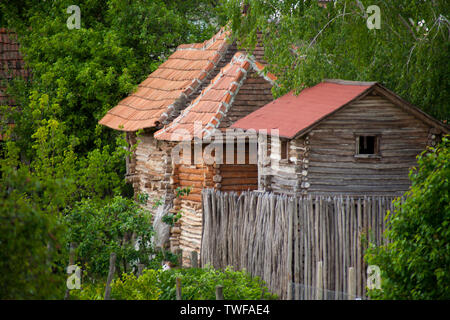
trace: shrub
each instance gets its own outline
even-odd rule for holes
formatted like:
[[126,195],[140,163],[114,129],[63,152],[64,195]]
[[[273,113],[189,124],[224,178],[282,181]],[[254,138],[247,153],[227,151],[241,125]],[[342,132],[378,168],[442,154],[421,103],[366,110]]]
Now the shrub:
[[[224,270],[217,270],[209,266],[205,268],[175,269],[165,270],[146,269],[140,277],[136,277],[133,273],[123,273],[120,279],[114,280],[111,286],[111,298],[118,300],[176,300],[176,278],[180,277],[182,285],[182,300],[215,300],[215,289],[217,285],[223,285],[223,290],[224,298],[228,300],[244,300],[275,299],[278,297],[270,293],[262,280],[258,277],[253,277],[245,271],[235,271],[232,267],[228,267]],[[71,295],[77,299],[102,299],[105,287],[105,283],[91,283],[82,286],[82,290],[76,291]]]
[[116,280],[112,283],[111,290],[113,299],[124,300],[157,300],[161,294],[161,290],[158,284],[158,271],[153,269],[146,269],[141,276],[137,278],[134,274],[123,274],[121,279]]
[[[78,245],[77,251],[78,261],[88,272],[89,277],[98,279],[108,274],[110,253],[115,252],[117,255],[116,266],[119,273],[126,272],[139,262],[148,266],[150,255],[154,253],[151,243],[151,238],[154,234],[151,222],[151,216],[149,212],[140,207],[140,205],[131,199],[127,199],[120,196],[116,196],[106,203],[95,202],[88,199],[79,202],[73,210],[68,210],[65,220],[68,226],[68,243],[72,242]],[[147,197],[139,197],[142,202],[147,202]]]
[[381,271],[382,289],[369,292],[372,298],[387,299],[450,299],[450,237],[450,187],[449,183],[450,171],[450,154],[449,150],[450,142],[446,136],[441,143],[437,148],[430,148],[418,157],[418,168],[411,170],[410,175],[412,185],[403,202],[399,199],[394,203],[395,207],[394,212],[390,213],[390,221],[387,231],[387,235],[391,242],[387,245],[369,248],[366,258],[369,264],[379,265]]

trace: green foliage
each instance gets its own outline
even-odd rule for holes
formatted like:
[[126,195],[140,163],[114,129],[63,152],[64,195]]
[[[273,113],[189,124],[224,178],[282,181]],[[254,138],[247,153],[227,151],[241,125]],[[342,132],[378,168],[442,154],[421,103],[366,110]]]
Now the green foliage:
[[102,199],[111,197],[118,194],[123,194],[126,187],[124,177],[125,162],[124,160],[126,156],[129,156],[130,152],[126,150],[127,144],[124,133],[116,138],[115,146],[106,144],[87,153],[86,157],[80,157],[77,166],[77,173],[76,171],[79,198],[85,198],[85,197]]
[[73,242],[78,245],[76,252],[80,263],[88,272],[88,276],[94,278],[100,278],[108,275],[110,253],[115,252],[117,256],[117,272],[126,272],[139,262],[148,265],[150,254],[154,253],[150,242],[153,232],[150,214],[134,201],[117,195],[112,200],[105,203],[97,203],[88,199],[80,201],[74,208],[68,211],[65,220],[68,226],[67,243]]
[[[0,240],[1,252],[0,273],[2,277],[1,298],[61,298],[65,293],[55,294],[56,282],[49,273],[49,264],[53,267],[54,279],[66,278],[65,269],[57,266],[68,264],[67,249],[69,242],[76,242],[79,261],[87,270],[87,283],[95,278],[104,276],[107,268],[109,253],[114,250],[118,256],[118,270],[126,272],[137,261],[148,263],[148,257],[152,250],[148,243],[153,232],[148,215],[135,203],[123,196],[132,196],[123,178],[125,173],[125,158],[133,148],[128,146],[123,134],[98,125],[99,119],[129,93],[181,43],[204,41],[217,29],[215,12],[221,11],[216,1],[197,0],[192,3],[175,0],[169,1],[153,0],[149,1],[87,0],[74,3],[70,1],[13,0],[0,2],[0,25],[17,33],[21,50],[32,75],[31,83],[18,78],[9,83],[8,92],[18,105],[16,109],[8,106],[0,108],[0,124],[2,165],[0,174],[2,219]],[[81,28],[69,30],[65,24],[69,16],[66,9],[75,4],[81,8]],[[45,247],[53,241],[60,245],[61,257]],[[69,234],[56,232],[57,227],[68,223]],[[133,249],[130,238],[138,239],[139,251]],[[8,121],[14,121],[15,127],[8,127]]]
[[[450,6],[448,1],[413,1],[351,0],[335,1],[322,9],[316,0],[302,1],[291,0],[281,1],[270,1],[249,0],[243,1],[250,6],[244,19],[241,13],[241,1],[229,0],[227,7],[234,36],[239,39],[244,47],[252,49],[255,45],[257,37],[257,31],[261,31],[265,52],[265,59],[269,64],[267,70],[277,75],[279,86],[274,88],[276,97],[294,89],[297,93],[304,88],[316,84],[324,79],[339,79],[369,81],[378,81],[436,118],[449,121],[450,115],[448,73],[450,60],[448,35]],[[366,23],[371,14],[365,13],[369,5],[376,5],[380,7],[381,29],[369,29]]]
[[42,181],[31,175],[27,167],[24,166],[18,169],[10,167],[3,167],[0,186],[0,299],[57,299],[63,297],[64,269],[61,262],[63,245],[60,241],[65,228],[61,223],[58,215],[47,211],[47,204],[55,201],[48,199],[54,195],[58,196],[66,186],[64,179],[59,179]]
[[81,289],[76,289],[71,291],[70,295],[71,299],[82,300],[104,300],[104,295],[106,283],[98,281],[94,283],[92,282],[86,282],[82,284]]
[[374,290],[371,294],[372,298],[389,299],[450,299],[450,254],[450,186],[449,182],[450,172],[450,142],[448,137],[444,137],[442,143],[437,147],[423,152],[418,158],[418,167],[409,172],[412,184],[411,189],[406,193],[404,201],[400,199],[396,200],[394,212],[390,213],[390,220],[386,234],[392,242],[380,247],[371,246],[366,254],[366,258],[369,264],[378,265],[382,273],[382,291]]
[[[167,224],[171,226],[172,226],[181,219],[182,215],[182,211],[181,210],[176,213],[177,214],[171,213],[169,213],[162,217],[162,221]],[[178,198],[182,196],[188,196],[192,188],[188,187],[183,188],[179,187],[176,190],[176,197]],[[154,205],[156,207],[160,205],[161,203],[160,201],[156,201]]]
[[[81,14],[81,29],[67,29],[66,22],[70,15],[66,11],[69,6],[75,4],[70,0],[63,0],[55,2],[43,2],[39,0],[32,0],[19,3],[12,1],[0,3],[3,26],[17,31],[24,57],[34,76],[28,87],[19,81],[11,84],[10,92],[21,105],[26,105],[31,91],[45,92],[49,98],[50,104],[57,103],[62,107],[57,119],[66,123],[68,133],[78,139],[77,152],[86,153],[96,146],[98,139],[114,146],[116,132],[97,125],[103,115],[129,93],[171,53],[181,43],[200,42],[210,37],[217,28],[215,15],[217,2],[196,0],[187,4],[183,1],[141,0],[134,1],[112,0],[77,1]],[[30,110],[23,109],[24,118],[17,118],[17,139],[22,139],[23,150],[28,150],[27,142],[32,130],[28,114]]]
[[137,278],[134,274],[123,274],[121,279],[115,280],[112,284],[112,298],[119,300],[158,300],[161,294],[161,290],[158,284],[158,277],[159,271],[152,269],[146,269],[141,276]]
[[275,295],[269,293],[267,288],[262,280],[258,277],[253,277],[244,270],[240,271],[236,271],[230,266],[223,271],[208,267],[202,269],[198,268],[180,269],[172,269],[165,271],[161,271],[159,279],[162,292],[160,300],[175,300],[176,296],[175,287],[176,278],[180,277],[182,285],[182,300],[215,300],[215,288],[219,285],[223,286],[224,299],[235,300],[277,299]]
[[[182,300],[215,300],[215,289],[217,285],[223,285],[223,290],[224,298],[228,300],[243,300],[276,299],[275,295],[269,293],[263,281],[257,277],[252,277],[245,271],[234,271],[230,266],[222,271],[208,267],[203,269],[199,268],[177,269],[164,270],[146,269],[139,278],[132,274],[123,274],[120,279],[114,280],[111,286],[111,297],[118,300],[176,300],[176,278],[180,277],[182,285]],[[104,284],[100,283],[84,285],[82,290],[73,293],[79,299],[102,299],[102,287],[104,291]]]

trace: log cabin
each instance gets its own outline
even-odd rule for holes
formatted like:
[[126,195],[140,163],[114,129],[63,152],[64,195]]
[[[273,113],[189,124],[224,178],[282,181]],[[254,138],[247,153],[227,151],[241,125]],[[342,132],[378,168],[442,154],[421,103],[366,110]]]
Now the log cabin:
[[[237,46],[235,42],[230,41],[230,32],[223,28],[210,39],[202,43],[180,45],[173,54],[140,84],[137,90],[121,101],[102,118],[99,123],[115,130],[125,131],[129,145],[137,145],[127,163],[127,181],[132,184],[135,193],[145,193],[150,196],[146,208],[152,212],[157,224],[165,214],[186,211],[186,216],[172,227],[169,234],[156,241],[158,246],[168,246],[174,252],[181,248],[188,254],[186,249],[199,251],[201,234],[201,201],[200,192],[203,187],[219,187],[224,190],[234,190],[233,184],[243,175],[250,175],[246,185],[237,185],[236,191],[257,188],[257,165],[242,167],[230,166],[224,175],[223,181],[219,181],[219,168],[214,168],[203,163],[194,164],[185,151],[181,156],[189,159],[180,164],[173,158],[180,141],[171,133],[179,131],[181,125],[186,127],[183,122],[205,111],[202,106],[212,111],[203,115],[204,124],[209,125],[207,131],[224,129],[240,118],[273,100],[271,92],[273,76],[263,74],[263,65],[258,62],[264,55],[263,48],[257,45],[251,56],[237,52]],[[191,187],[191,193],[181,199],[175,198],[178,187]],[[188,127],[194,130],[194,123],[190,123]],[[158,200],[158,207],[154,208],[155,200]]]
[[182,151],[179,157],[180,161],[173,161],[172,183],[174,187],[192,187],[189,195],[174,200],[173,212],[182,211],[182,217],[179,224],[173,230],[171,240],[171,247],[177,246],[185,253],[184,261],[189,259],[189,252],[200,250],[202,231],[202,213],[201,192],[203,188],[213,188],[217,190],[240,192],[244,190],[253,190],[258,188],[257,146],[257,139],[256,135],[245,136],[238,132],[227,130],[233,122],[247,115],[273,100],[271,90],[275,77],[269,73],[265,75],[263,71],[264,66],[255,60],[253,56],[238,51],[229,62],[191,104],[175,119],[169,124],[154,134],[155,139],[172,142],[178,142]]
[[230,59],[236,50],[235,46],[227,41],[229,34],[223,28],[210,39],[202,43],[188,44],[179,45],[173,54],[143,81],[138,86],[137,90],[121,101],[102,118],[99,123],[115,130],[125,131],[130,146],[138,144],[132,155],[127,161],[127,181],[132,184],[135,193],[145,193],[149,195],[147,209],[152,210],[153,200],[158,199],[166,212],[171,205],[174,197],[170,184],[170,178],[172,170],[171,151],[174,144],[154,139],[154,132],[171,122],[201,91]]
[[435,146],[443,134],[448,134],[450,130],[447,126],[423,112],[377,82],[361,82],[338,80],[326,80],[314,86],[305,89],[297,96],[290,92],[234,123],[231,128],[250,129],[258,131],[258,152],[259,190],[296,195],[330,195],[343,194],[359,196],[366,195],[402,195],[410,186],[408,172],[416,163],[416,157],[429,146]]

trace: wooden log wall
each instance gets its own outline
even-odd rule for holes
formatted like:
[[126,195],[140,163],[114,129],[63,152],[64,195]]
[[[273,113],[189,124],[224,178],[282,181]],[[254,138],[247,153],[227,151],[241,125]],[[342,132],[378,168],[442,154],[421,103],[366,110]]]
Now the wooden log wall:
[[[233,191],[238,192],[257,189],[258,173],[256,164],[250,164],[249,146],[247,142],[244,164],[217,164],[207,165],[192,151],[188,159],[182,155],[184,162],[192,161],[196,156],[199,164],[179,164],[174,166],[174,172],[171,182],[173,191],[178,187],[184,188],[189,187],[192,189],[189,195],[173,200],[173,209],[170,211],[174,213],[181,211],[182,217],[171,230],[170,246],[173,252],[180,248],[183,252],[183,265],[190,266],[190,252],[195,251],[200,251],[202,228],[202,216],[201,193],[204,188],[215,188],[216,190]],[[234,162],[237,163],[237,154],[234,152]],[[227,149],[224,147],[224,155]],[[203,152],[206,145],[202,147]]]
[[203,188],[213,188],[213,167],[203,164],[177,164],[175,168],[172,180],[173,190],[179,187],[183,188],[190,187],[190,191],[189,195],[180,197],[173,200],[174,205],[172,210],[173,214],[181,211],[182,217],[171,230],[170,246],[172,251],[176,251],[177,249],[181,249],[183,253],[183,265],[190,266],[190,252],[195,251],[200,252],[201,237],[202,229],[202,217],[201,192]]
[[[245,149],[244,157],[238,155],[238,145],[235,141],[233,153],[234,158],[228,159],[226,155],[227,151],[227,147],[233,146],[233,144],[228,145],[224,143],[224,149],[223,164],[215,165],[214,177],[213,177],[215,184],[215,189],[225,191],[234,191],[238,192],[249,190],[254,190],[258,189],[258,173],[257,158],[256,154],[251,154],[257,149],[256,140],[252,146],[247,142],[241,144]],[[239,165],[238,161],[242,161],[243,163]]]
[[261,76],[259,76],[253,69],[248,73],[247,77],[240,88],[234,99],[231,107],[224,118],[222,118],[220,123],[219,128],[229,128],[233,123],[274,100],[271,92],[272,84]]
[[256,190],[258,187],[258,169],[256,164],[251,164],[233,165],[222,164],[220,167],[220,173],[221,181],[220,188],[216,188],[219,190],[226,191],[237,191]]
[[[319,124],[306,135],[288,141],[289,151],[288,159],[281,160],[279,155],[280,147],[278,138],[264,144],[260,142],[260,148],[271,147],[271,151],[266,154],[260,154],[260,165],[259,169],[260,190],[266,190],[293,195],[332,195],[345,194],[361,196],[366,195],[402,195],[410,186],[409,171],[416,163],[416,156],[425,150],[427,146],[433,146],[437,144],[442,134],[439,129],[430,126],[399,106],[395,105],[375,90],[372,94],[352,103]],[[375,135],[379,137],[379,156],[362,158],[356,155],[358,135]]]
[[[408,175],[410,168],[416,165],[416,156],[426,149],[429,135],[430,127],[423,122],[385,98],[379,95],[370,95],[351,104],[324,121],[309,133],[310,147],[308,176],[310,185],[308,192],[316,194],[335,194],[339,193],[354,194],[377,194],[381,195],[392,194],[400,195],[409,189],[410,183]],[[369,134],[380,135],[380,157],[369,159],[355,157],[356,149],[356,137],[360,134]]]
[[160,199],[166,204],[172,202],[173,197],[173,193],[170,182],[170,178],[173,170],[172,166],[171,151],[173,147],[173,143],[155,140],[152,132],[145,132],[138,137],[133,133],[128,133],[128,140],[131,145],[137,144],[137,147],[128,161],[127,175],[126,180],[132,184],[135,193],[145,193],[149,195],[149,200],[147,204],[146,209],[153,211],[153,204],[155,200]]
[[[260,190],[264,190],[291,195],[305,195],[310,185],[308,179],[309,155],[309,137],[292,140],[287,141],[288,152],[287,159],[281,159],[281,143],[286,140],[281,138],[279,139],[271,137],[265,141],[260,141],[260,149],[262,150],[259,155],[261,159],[260,170],[260,180],[263,181],[263,188]],[[264,153],[264,149],[268,149]]]
[[[356,296],[364,296],[366,283],[366,266],[363,257],[369,241],[378,245],[386,241],[383,235],[386,225],[385,217],[388,210],[392,210],[392,197],[379,196],[353,197],[336,196],[332,197],[290,196],[259,192],[227,193],[208,189],[203,191],[203,229],[201,255],[202,265],[210,264],[218,269],[231,265],[238,269],[244,269],[266,281],[271,292],[278,294],[281,299],[316,299],[307,291],[301,291],[300,288],[319,288],[336,292],[336,298],[347,291],[348,268],[354,268],[356,275]],[[317,277],[317,264],[322,260],[321,279]],[[289,292],[294,287],[298,289]]]

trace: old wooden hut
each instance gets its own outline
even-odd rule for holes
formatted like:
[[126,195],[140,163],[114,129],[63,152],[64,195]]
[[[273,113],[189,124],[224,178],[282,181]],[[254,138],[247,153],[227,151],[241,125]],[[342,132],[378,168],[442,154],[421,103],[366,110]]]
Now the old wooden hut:
[[[306,89],[296,96],[291,92],[270,103],[235,123],[232,128],[253,129],[261,133],[269,132],[259,136],[259,170],[260,180],[259,189],[288,194],[316,194],[329,195],[338,194],[361,195],[402,195],[410,186],[408,175],[409,169],[416,164],[416,156],[429,146],[434,146],[443,134],[449,134],[448,127],[410,104],[391,91],[376,82],[360,82],[337,80],[328,80]],[[272,128],[276,132],[280,136],[270,135]]]
[[[184,198],[183,202],[198,213],[200,209],[200,188],[204,186],[219,186],[211,182],[214,174],[209,176],[211,180],[206,179],[202,181],[188,180],[200,172],[188,165],[179,167],[175,165],[176,161],[172,156],[178,144],[178,139],[164,138],[174,127],[180,125],[180,113],[189,106],[189,112],[181,114],[183,119],[191,119],[200,105],[209,104],[211,119],[221,119],[221,127],[228,126],[233,122],[272,100],[270,89],[272,84],[260,76],[254,76],[255,72],[261,72],[263,66],[255,61],[263,57],[263,48],[256,46],[253,59],[247,57],[231,61],[237,50],[236,44],[230,41],[230,32],[223,28],[210,39],[202,43],[180,45],[173,54],[141,83],[136,91],[121,101],[104,116],[99,123],[113,129],[127,132],[127,140],[131,146],[140,140],[131,158],[127,160],[127,180],[132,183],[135,193],[145,193],[149,195],[148,209],[153,211],[155,215],[160,217],[170,212],[176,212],[181,206],[180,200],[175,197],[177,187],[192,187],[190,195]],[[188,217],[182,222],[186,222],[185,234],[194,234],[193,242],[185,247],[199,249],[198,230],[198,221],[189,224]],[[181,226],[179,222],[172,230],[170,245],[172,251],[178,250],[180,244]],[[241,107],[228,110],[218,110],[218,115],[212,110],[217,107],[217,103],[230,104],[229,98],[233,98],[234,104]],[[216,92],[215,101],[206,102],[212,92]],[[222,81],[231,77],[238,82],[232,84]],[[201,103],[194,105],[194,100],[202,95]],[[155,210],[153,204],[155,200],[159,200],[160,206]],[[257,178],[257,168],[254,166],[252,174]],[[220,85],[231,86],[223,92]],[[155,140],[155,133],[161,129],[159,138]],[[224,189],[232,186],[225,181]],[[219,93],[227,93],[226,97],[218,96]],[[256,188],[258,183],[254,183],[249,189]],[[227,117],[220,118],[225,111]],[[241,186],[236,190],[241,190],[245,187]],[[240,175],[231,168],[235,175]],[[241,94],[236,96],[240,88]],[[203,96],[207,91],[209,95]],[[138,131],[142,132],[137,136]]]
[[167,142],[154,140],[153,133],[178,116],[180,112],[192,101],[230,59],[236,50],[236,46],[227,41],[229,33],[222,29],[209,40],[201,43],[179,45],[174,53],[139,85],[137,90],[121,101],[104,116],[99,123],[113,129],[126,131],[130,146],[136,144],[138,138],[135,134],[138,130],[142,131],[139,137],[140,142],[132,157],[127,162],[127,180],[132,183],[136,193],[148,193],[150,200],[147,208],[152,209],[152,201],[156,199],[162,200],[163,205],[170,207],[173,197],[173,191],[170,186],[170,177],[172,170],[171,152],[172,144]]
[[[172,183],[174,187],[191,187],[191,194],[175,200],[173,212],[182,211],[182,217],[179,223],[173,229],[171,240],[171,246],[181,248],[186,255],[193,250],[200,251],[202,231],[202,221],[201,192],[203,188],[214,188],[218,190],[231,191],[253,190],[258,188],[258,182],[256,134],[246,139],[237,132],[226,132],[232,123],[256,110],[262,106],[273,100],[271,89],[275,78],[272,74],[263,75],[263,65],[257,62],[254,57],[242,52],[237,52],[230,61],[217,75],[195,100],[173,121],[155,134],[156,139],[184,144],[179,163],[173,163]],[[242,144],[242,150],[238,150],[238,144]],[[252,143],[254,148],[252,153]]]

